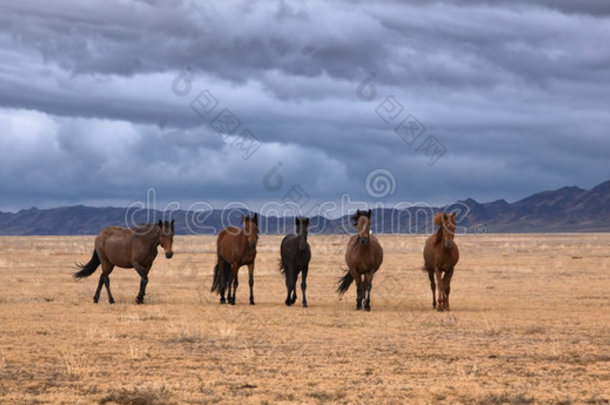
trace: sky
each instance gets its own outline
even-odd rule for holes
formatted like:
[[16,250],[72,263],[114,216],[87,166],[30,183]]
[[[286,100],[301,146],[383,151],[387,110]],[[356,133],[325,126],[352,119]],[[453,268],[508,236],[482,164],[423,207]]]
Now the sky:
[[348,205],[445,204],[472,197],[481,203],[501,199],[515,201],[536,192],[571,185],[589,188],[610,179],[610,3],[606,1],[380,1],[363,4],[353,1],[86,1],[0,1],[0,210],[13,211],[34,206],[44,208],[79,204],[123,207],[144,202],[157,208],[219,208],[242,205],[256,211],[268,204],[295,204],[305,211],[324,202],[335,202],[338,210]]

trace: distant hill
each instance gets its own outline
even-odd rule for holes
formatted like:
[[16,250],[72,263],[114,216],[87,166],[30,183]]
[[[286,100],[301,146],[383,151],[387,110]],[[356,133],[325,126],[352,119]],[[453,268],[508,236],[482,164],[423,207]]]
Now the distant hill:
[[[513,203],[502,200],[486,203],[480,203],[472,199],[457,202],[447,207],[409,207],[405,209],[374,209],[373,233],[429,233],[433,231],[431,220],[433,213],[441,209],[458,212],[458,232],[475,233],[578,232],[610,232],[610,180],[589,190],[573,187],[566,187],[553,191],[541,192]],[[95,235],[107,225],[128,226],[149,222],[155,222],[163,218],[163,212],[148,210],[132,210],[124,208],[97,208],[81,206],[74,206],[50,209],[33,208],[13,213],[0,212],[0,235]],[[239,225],[241,215],[246,212],[235,210],[231,211],[214,210],[203,212],[174,211],[170,214],[176,221],[176,234],[214,234],[228,225]],[[318,216],[311,218],[310,232],[327,234],[353,232],[353,228],[349,223],[349,215],[334,220]],[[259,215],[259,225],[261,233],[284,233],[293,231],[293,218]]]

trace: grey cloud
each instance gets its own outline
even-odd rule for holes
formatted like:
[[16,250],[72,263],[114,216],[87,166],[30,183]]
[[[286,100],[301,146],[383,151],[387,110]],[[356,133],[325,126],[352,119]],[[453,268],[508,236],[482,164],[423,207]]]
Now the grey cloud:
[[[610,33],[610,10],[604,2],[535,1],[448,1],[379,2],[365,5],[347,1],[319,2],[186,2],[57,2],[51,7],[39,2],[6,3],[0,16],[0,144],[9,156],[0,162],[0,186],[12,191],[3,205],[13,207],[56,201],[131,201],[151,186],[176,199],[217,201],[279,199],[294,184],[302,185],[317,199],[336,199],[343,191],[369,201],[363,182],[373,168],[388,168],[399,183],[393,200],[424,200],[436,203],[472,196],[479,199],[518,198],[538,190],[576,184],[585,187],[608,179],[607,96],[610,84],[610,52],[604,42]],[[209,124],[226,107],[242,122],[236,133],[248,129],[261,141],[261,148],[246,161],[238,149],[224,142]],[[410,113],[426,127],[426,133],[413,145],[406,144],[393,130]],[[417,145],[432,134],[447,146],[447,154],[431,168]],[[204,120],[188,104],[206,88],[220,102],[216,109]],[[404,111],[388,125],[375,113],[382,101],[393,95]],[[281,160],[282,189],[269,193],[261,179]],[[172,81],[189,66],[192,90],[182,97],[172,92]],[[359,84],[373,72],[376,93],[373,101],[361,101],[356,94]]]

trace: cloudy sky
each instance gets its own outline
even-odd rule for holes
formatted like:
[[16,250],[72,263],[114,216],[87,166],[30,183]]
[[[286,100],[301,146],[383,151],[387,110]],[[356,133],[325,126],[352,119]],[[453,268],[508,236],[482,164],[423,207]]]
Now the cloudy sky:
[[394,203],[403,201],[442,204],[471,197],[483,202],[503,198],[514,201],[538,191],[573,185],[589,188],[610,178],[610,3],[606,1],[446,1],[376,2],[365,6],[351,1],[225,1],[209,2],[169,1],[0,1],[0,210],[69,205],[123,206],[152,197],[160,207],[173,200],[184,209],[194,202],[219,208],[238,200],[257,210],[263,202],[297,200],[299,204],[339,200],[344,193],[353,201]]

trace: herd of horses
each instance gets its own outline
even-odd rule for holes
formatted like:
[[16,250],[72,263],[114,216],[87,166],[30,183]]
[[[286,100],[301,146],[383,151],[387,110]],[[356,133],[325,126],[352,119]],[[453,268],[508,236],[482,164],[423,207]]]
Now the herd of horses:
[[[174,220],[127,228],[108,226],[97,235],[92,256],[87,264],[77,266],[79,271],[73,274],[75,279],[91,276],[101,264],[102,271],[93,299],[94,303],[98,303],[102,285],[106,288],[110,304],[115,303],[111,293],[109,276],[115,266],[135,269],[141,278],[140,287],[136,302],[143,303],[150,270],[160,244],[169,260],[173,255]],[[258,237],[258,215],[243,216],[243,228],[228,227],[221,231],[217,238],[217,258],[211,291],[220,294],[220,303],[235,305],[239,267],[248,266],[250,295],[249,302],[254,306],[253,277]],[[355,280],[357,290],[356,309],[370,311],[370,297],[373,278],[383,262],[383,250],[377,238],[371,234],[371,210],[365,211],[359,210],[350,218],[357,231],[348,241],[345,257],[348,270],[338,283],[337,292],[342,296]],[[439,311],[449,311],[450,284],[455,266],[459,259],[459,252],[454,239],[456,224],[456,214],[437,212],[433,221],[438,227],[437,231],[427,239],[423,251],[424,265],[422,269],[428,272],[433,301],[431,305]],[[289,306],[297,302],[296,286],[299,272],[301,276],[302,305],[307,308],[306,283],[311,255],[310,245],[307,241],[309,218],[297,217],[295,221],[296,233],[284,237],[281,243],[280,271],[284,275],[287,293],[285,304]]]

